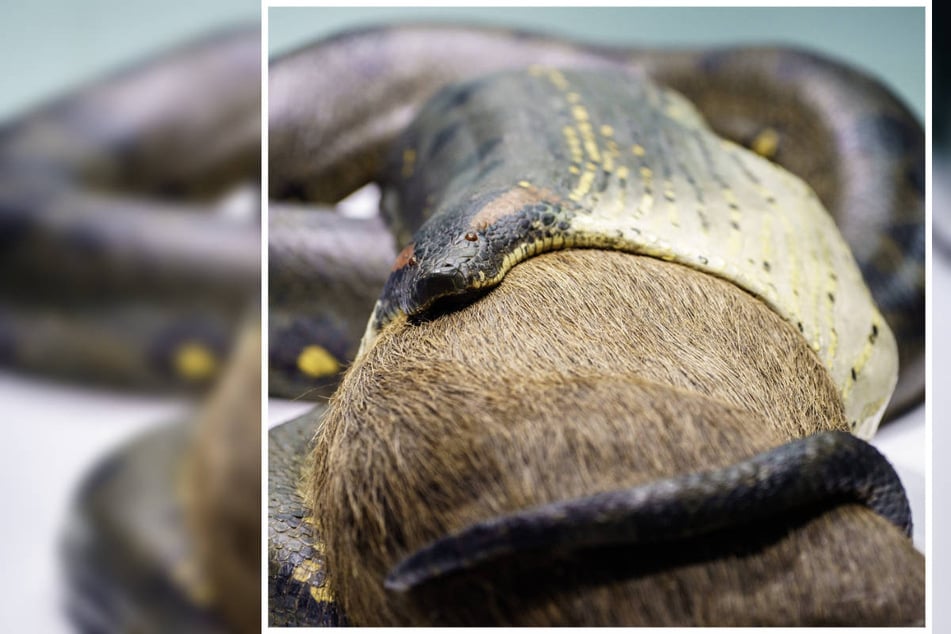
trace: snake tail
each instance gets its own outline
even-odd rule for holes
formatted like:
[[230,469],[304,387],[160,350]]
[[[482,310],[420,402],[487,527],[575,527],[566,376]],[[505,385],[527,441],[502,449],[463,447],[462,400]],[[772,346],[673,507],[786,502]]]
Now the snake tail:
[[912,525],[909,505],[903,488],[894,469],[874,447],[849,433],[825,432],[794,441],[723,468],[656,481],[648,484],[544,505],[513,514],[496,517],[471,526],[454,535],[439,539],[409,556],[391,570],[384,583],[390,591],[407,592],[427,582],[479,566],[491,561],[525,552],[576,550],[616,545],[668,542],[843,503],[860,503],[882,516],[910,536]]

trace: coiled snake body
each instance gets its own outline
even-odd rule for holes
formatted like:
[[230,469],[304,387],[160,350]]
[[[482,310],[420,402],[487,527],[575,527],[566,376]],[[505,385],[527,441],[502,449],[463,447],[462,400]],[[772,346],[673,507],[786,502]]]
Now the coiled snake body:
[[[690,134],[705,126],[802,177],[829,210],[856,259],[833,257],[828,280],[862,289],[862,276],[898,341],[901,373],[888,416],[917,403],[923,392],[923,133],[914,118],[883,86],[844,66],[798,50],[730,49],[704,51],[647,51],[584,46],[529,34],[461,27],[413,26],[346,33],[273,62],[270,75],[270,196],[329,204],[367,181],[383,182],[383,207],[401,250],[364,336],[364,348],[372,346],[376,333],[396,319],[427,319],[475,298],[517,262],[542,251],[573,246],[619,248],[685,262],[733,280],[769,302],[770,292],[749,281],[778,266],[770,257],[718,269],[703,249],[688,258],[663,235],[640,239],[652,228],[627,222],[666,204],[665,220],[680,229],[687,207],[710,205],[711,223],[729,223],[740,242],[744,206],[796,205],[788,193],[773,191],[748,154],[690,149],[661,119]],[[711,503],[728,525],[754,493],[740,494],[738,484],[760,459],[816,484],[795,491],[760,472],[765,489],[782,510],[872,492],[866,502],[907,531],[906,502],[892,470],[855,438],[819,435],[718,472],[651,484],[645,492],[631,492],[617,524],[602,518],[626,503],[592,498],[490,521],[419,551],[390,574],[387,586],[397,591],[510,551],[568,542],[608,543],[651,535],[637,520],[651,502],[668,539],[692,532],[692,514],[678,515],[679,503],[694,493]],[[335,622],[339,615],[323,568],[315,516],[289,495],[298,489],[296,474],[271,473],[269,572],[272,623]],[[871,307],[870,320],[856,327],[857,362],[833,370],[855,430],[871,434],[895,379],[883,378],[868,390],[856,387],[877,344],[889,355],[886,330]],[[799,329],[832,364],[845,321],[814,338],[800,320]],[[313,422],[301,419],[271,432],[271,461],[293,444],[283,437]],[[831,467],[854,449],[870,460],[854,474],[833,474]],[[738,169],[760,188],[753,203],[724,174]],[[825,302],[831,316],[838,292],[815,288],[815,306]],[[698,150],[708,172],[703,178],[684,169]],[[819,485],[843,478],[846,493]],[[655,87],[653,82],[679,91],[690,103]],[[870,502],[894,494],[897,505]],[[485,74],[508,69],[523,70],[485,78]],[[849,396],[866,401],[850,411]],[[784,249],[762,248],[781,260]],[[795,324],[799,308],[784,315]],[[823,226],[820,235],[833,236],[836,230]],[[659,162],[636,161],[652,154]]]
[[[259,313],[260,29],[256,27],[223,31],[84,87],[0,127],[0,364],[66,379],[148,390],[197,392],[209,387],[224,371],[239,324]],[[258,437],[257,377],[253,391],[244,390],[242,417],[217,402],[201,422],[164,427],[128,444],[104,459],[79,488],[63,539],[68,610],[74,625],[84,631],[233,631],[235,613],[225,616],[209,587],[214,575],[206,565],[210,558],[223,569],[240,568],[247,553],[200,553],[211,542],[246,541],[238,522],[196,535],[195,516],[218,519],[222,505],[186,503],[182,492],[195,496],[197,477],[183,475],[188,462],[197,459],[205,470],[204,486],[223,477],[221,452],[252,447]],[[226,437],[236,428],[237,443],[209,451],[201,436]],[[257,366],[260,344],[246,344],[243,365]],[[242,468],[258,483],[257,449]],[[253,551],[252,585],[258,587],[257,551]],[[45,449],[44,438],[37,438],[38,454]],[[252,490],[246,491],[247,504],[255,504]]]
[[0,253],[0,360],[4,365],[77,379],[160,389],[207,386],[222,368],[240,312],[259,287],[259,204],[256,196],[260,155],[259,36],[256,30],[232,30],[139,65],[54,102],[0,129],[0,220],[4,247]]

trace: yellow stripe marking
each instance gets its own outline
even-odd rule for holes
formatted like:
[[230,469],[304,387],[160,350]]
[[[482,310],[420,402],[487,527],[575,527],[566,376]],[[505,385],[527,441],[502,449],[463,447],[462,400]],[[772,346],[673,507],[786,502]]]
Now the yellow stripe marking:
[[596,166],[591,163],[588,163],[583,174],[581,175],[577,187],[569,194],[569,198],[578,203],[590,190],[596,174]]

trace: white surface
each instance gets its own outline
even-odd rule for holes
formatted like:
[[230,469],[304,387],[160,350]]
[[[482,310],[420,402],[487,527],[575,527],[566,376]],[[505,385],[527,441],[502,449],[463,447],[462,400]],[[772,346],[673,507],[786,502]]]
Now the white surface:
[[179,399],[137,397],[103,391],[88,390],[2,373],[0,377],[0,402],[2,406],[4,429],[4,458],[0,464],[0,498],[3,502],[4,519],[0,547],[0,567],[5,579],[0,585],[0,632],[70,632],[62,608],[63,591],[58,546],[70,501],[81,480],[104,455],[160,422],[181,419],[187,411],[185,403]]

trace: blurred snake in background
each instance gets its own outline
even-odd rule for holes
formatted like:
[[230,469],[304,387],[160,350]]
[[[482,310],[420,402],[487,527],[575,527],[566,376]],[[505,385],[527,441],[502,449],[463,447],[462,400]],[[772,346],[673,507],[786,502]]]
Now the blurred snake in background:
[[[562,69],[637,72],[686,96],[714,131],[804,178],[836,220],[879,307],[899,341],[901,373],[889,417],[918,404],[924,391],[924,137],[919,123],[883,86],[850,68],[809,53],[786,49],[649,50],[586,45],[518,31],[441,25],[370,28],[333,37],[272,61],[269,82],[269,388],[272,394],[296,398],[326,398],[356,354],[364,328],[407,235],[392,236],[381,218],[346,218],[332,206],[367,182],[383,183],[385,197],[413,159],[405,151],[395,163],[386,159],[395,141],[439,88],[497,71],[540,65]],[[206,387],[222,374],[238,331],[253,331],[260,268],[257,182],[260,156],[259,33],[255,30],[222,34],[81,90],[0,128],[0,293],[0,360],[13,367],[67,377],[160,389]],[[198,432],[182,428],[140,442],[109,459],[82,487],[76,509],[83,535],[69,535],[71,578],[79,591],[71,609],[82,627],[92,630],[175,624],[175,629],[232,627],[258,629],[245,591],[226,587],[235,569],[254,569],[242,554],[204,553],[202,562],[219,573],[200,573],[184,554],[252,525],[245,516],[259,508],[224,509],[215,494],[258,468],[236,462],[253,460],[259,409],[234,385],[254,385],[253,334],[245,334],[248,347],[229,375],[202,414]],[[272,623],[342,623],[322,570],[314,520],[297,493],[300,469],[314,417],[280,427],[270,434],[269,579]],[[202,493],[181,494],[182,474],[214,462],[228,478]],[[167,517],[188,508],[193,519],[178,521],[174,540],[155,523],[120,520],[120,507],[135,517]],[[137,603],[135,588],[163,588],[146,604]],[[398,231],[419,223],[391,215],[387,220]],[[123,481],[153,483],[154,499]],[[198,527],[198,538],[182,537],[185,524]],[[227,437],[250,439],[242,449],[227,444]],[[206,608],[225,604],[223,618]],[[254,542],[246,534],[232,543]]]
[[[233,600],[260,588],[259,560],[260,352],[260,27],[254,26],[221,32],[126,69],[13,120],[0,129],[0,362],[13,369],[90,384],[197,395],[215,390],[191,420],[159,428],[106,457],[79,487],[62,539],[67,614],[80,631],[206,631],[258,630],[258,603]],[[237,509],[221,499],[224,487],[240,487],[245,493]]]

